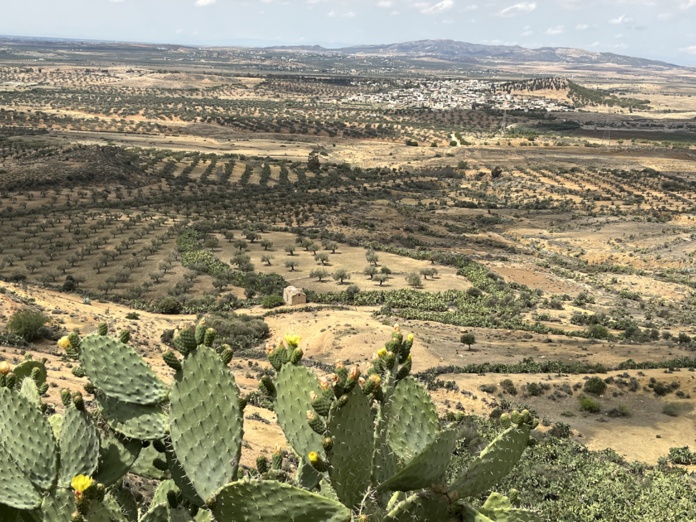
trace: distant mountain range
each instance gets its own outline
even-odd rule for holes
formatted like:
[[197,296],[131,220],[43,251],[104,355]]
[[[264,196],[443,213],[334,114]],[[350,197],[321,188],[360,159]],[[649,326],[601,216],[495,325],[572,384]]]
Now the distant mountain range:
[[394,44],[354,46],[336,49],[329,49],[318,46],[272,47],[279,50],[292,50],[321,53],[337,53],[356,56],[366,56],[420,58],[426,58],[456,62],[483,65],[489,64],[543,62],[579,65],[615,65],[654,69],[681,68],[680,66],[665,62],[621,55],[612,53],[594,52],[571,48],[545,47],[534,49],[529,49],[519,46],[489,45],[475,44],[450,40],[421,40]]

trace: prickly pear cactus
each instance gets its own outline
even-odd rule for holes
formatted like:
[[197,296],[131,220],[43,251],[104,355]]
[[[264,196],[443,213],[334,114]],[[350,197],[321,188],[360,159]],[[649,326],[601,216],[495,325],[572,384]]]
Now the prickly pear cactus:
[[200,497],[206,500],[223,486],[237,478],[237,468],[240,458],[243,431],[241,411],[239,405],[239,391],[232,375],[214,350],[201,344],[184,359],[181,379],[175,383],[171,395],[170,421],[172,446],[181,465]]

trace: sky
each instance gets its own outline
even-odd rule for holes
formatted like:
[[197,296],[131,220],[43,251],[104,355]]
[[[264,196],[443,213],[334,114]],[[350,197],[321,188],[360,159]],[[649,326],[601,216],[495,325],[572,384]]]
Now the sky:
[[484,44],[515,45],[531,48],[547,46],[577,48],[661,60],[682,65],[696,66],[696,0],[335,0],[4,0],[0,15],[0,35],[31,36],[181,44],[206,46],[231,45],[260,46],[317,44],[330,47],[364,44],[392,43],[426,39],[447,39]]

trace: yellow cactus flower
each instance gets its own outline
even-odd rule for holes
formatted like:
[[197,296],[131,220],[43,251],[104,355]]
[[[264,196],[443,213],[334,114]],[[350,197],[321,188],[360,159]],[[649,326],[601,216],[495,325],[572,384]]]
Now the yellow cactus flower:
[[384,346],[377,351],[377,356],[381,358],[385,357],[387,354],[387,350]]
[[284,338],[285,343],[289,347],[293,347],[293,348],[298,346],[302,338],[298,335],[286,334]]
[[407,341],[410,343],[412,343],[414,339],[414,337],[413,333],[409,333],[407,336]]
[[308,458],[311,464],[315,464],[319,462],[320,460],[319,454],[315,451],[309,452],[308,457]]
[[78,475],[73,478],[71,482],[71,486],[75,492],[83,493],[93,485],[94,483],[93,479],[85,475]]
[[381,379],[380,376],[376,374],[372,374],[369,378],[370,381],[373,381],[378,387],[381,383]]
[[69,349],[70,348],[72,344],[68,336],[64,336],[59,339],[57,343],[59,347],[65,350]]

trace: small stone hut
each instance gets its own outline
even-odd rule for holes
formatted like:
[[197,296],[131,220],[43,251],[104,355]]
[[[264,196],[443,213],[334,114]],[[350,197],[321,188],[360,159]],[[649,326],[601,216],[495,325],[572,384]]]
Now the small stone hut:
[[293,286],[289,286],[284,289],[283,296],[284,300],[287,305],[298,305],[307,303],[307,298],[305,293],[301,290]]

